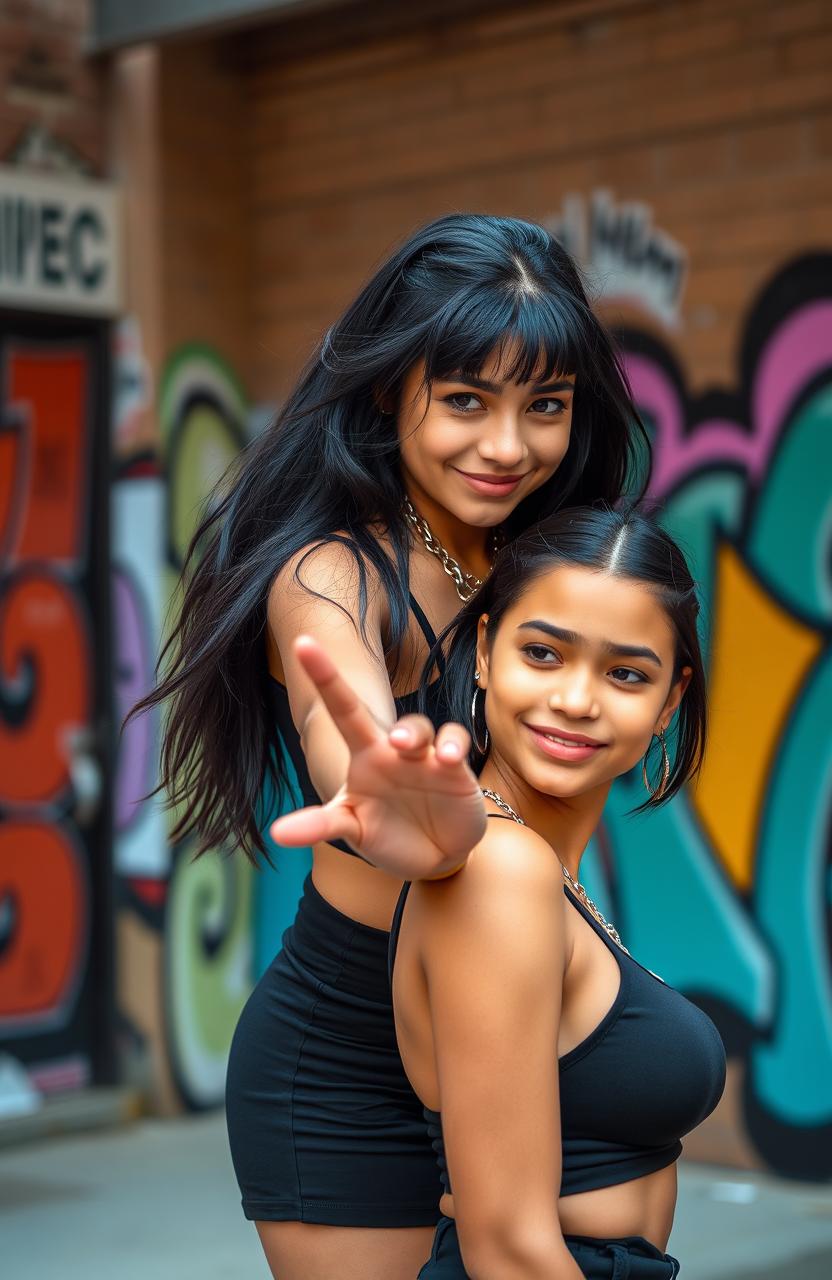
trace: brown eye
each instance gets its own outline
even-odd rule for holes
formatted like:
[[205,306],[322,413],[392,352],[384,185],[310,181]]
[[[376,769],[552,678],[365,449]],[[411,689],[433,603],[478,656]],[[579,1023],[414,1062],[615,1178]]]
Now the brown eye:
[[445,397],[445,402],[458,412],[467,413],[473,412],[482,407],[481,403],[477,397],[470,393],[456,393],[449,396]]
[[619,683],[632,685],[642,683],[648,683],[648,678],[644,673],[628,668],[620,667],[612,670],[609,674]]
[[546,397],[536,400],[531,406],[531,410],[544,416],[556,416],[565,413],[567,407],[564,401],[556,398]]
[[523,651],[532,661],[551,665],[550,659],[554,662],[558,661],[558,656],[553,649],[548,646],[541,644],[530,644],[523,647]]

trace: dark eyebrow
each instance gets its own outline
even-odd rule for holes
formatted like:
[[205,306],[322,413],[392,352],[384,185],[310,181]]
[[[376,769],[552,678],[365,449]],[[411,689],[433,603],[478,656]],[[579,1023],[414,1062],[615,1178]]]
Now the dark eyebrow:
[[574,380],[566,379],[562,379],[551,383],[537,385],[533,388],[533,392],[539,394],[562,391],[574,391],[575,385]]
[[[494,395],[501,395],[504,384],[492,382],[460,371],[457,371],[440,380],[444,381],[457,382],[479,389]],[[574,391],[575,383],[570,379],[561,379],[555,382],[533,386],[531,393],[538,395],[561,391]]]
[[[578,633],[558,627],[551,623],[536,619],[519,625],[518,630],[535,630],[540,631],[566,644],[575,645],[585,642],[585,638]],[[601,646],[605,652],[617,656],[646,659],[661,668],[663,665],[658,655],[648,647],[627,645],[611,641],[603,641]]]

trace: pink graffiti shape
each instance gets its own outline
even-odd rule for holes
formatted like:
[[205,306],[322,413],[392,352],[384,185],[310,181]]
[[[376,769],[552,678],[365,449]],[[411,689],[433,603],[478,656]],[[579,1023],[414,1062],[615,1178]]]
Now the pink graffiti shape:
[[773,448],[797,393],[821,370],[832,363],[832,302],[825,300],[803,307],[776,330],[762,351],[752,387],[752,433],[730,420],[711,420],[700,423],[687,437],[683,431],[683,409],[675,386],[662,368],[646,357],[628,353],[626,363],[636,403],[655,420],[657,434],[650,490],[653,497],[661,498],[674,489],[682,479],[700,467],[710,464],[738,463],[754,482],[764,473]]

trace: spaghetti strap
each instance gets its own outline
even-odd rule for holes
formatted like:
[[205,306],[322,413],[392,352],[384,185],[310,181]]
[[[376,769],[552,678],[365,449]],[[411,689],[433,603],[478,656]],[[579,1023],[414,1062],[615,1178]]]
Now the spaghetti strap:
[[[409,595],[410,608],[420,628],[428,646],[429,650],[433,650],[437,644],[437,637],[424,611],[414,596],[411,591]],[[440,675],[444,675],[445,663],[443,654],[439,650],[435,659]]]
[[409,593],[409,598],[410,608],[422,632],[429,647],[432,648],[436,643],[437,638],[429,621],[424,611],[412,593]]
[[388,981],[392,989],[393,972],[402,918],[407,897],[412,883],[407,880],[403,885],[398,899],[391,924],[388,948]]

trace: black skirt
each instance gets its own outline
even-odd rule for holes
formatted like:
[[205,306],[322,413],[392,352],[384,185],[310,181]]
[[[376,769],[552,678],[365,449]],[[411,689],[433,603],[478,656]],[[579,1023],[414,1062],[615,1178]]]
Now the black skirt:
[[255,1220],[282,1220],[362,1227],[434,1226],[439,1218],[440,1180],[421,1105],[408,1082],[397,1049],[387,965],[388,933],[362,924],[337,911],[321,896],[308,876],[295,922],[284,934],[283,947],[254,990],[241,1015],[232,1044],[227,1075],[226,1108],[231,1151],[246,1217]]

